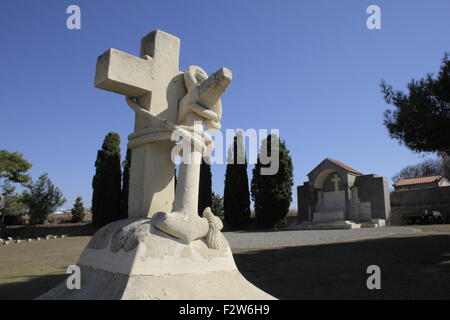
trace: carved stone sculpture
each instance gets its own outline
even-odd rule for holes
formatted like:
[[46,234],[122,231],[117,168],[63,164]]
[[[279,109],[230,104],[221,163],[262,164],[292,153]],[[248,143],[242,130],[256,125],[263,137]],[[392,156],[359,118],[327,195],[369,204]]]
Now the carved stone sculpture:
[[[95,82],[97,87],[125,95],[127,103],[135,113],[135,130],[129,137],[128,147],[133,151],[130,172],[129,218],[111,223],[97,231],[82,254],[77,264],[81,269],[81,290],[69,290],[65,282],[43,295],[38,299],[274,299],[247,281],[236,268],[228,242],[220,231],[223,226],[221,220],[208,207],[204,210],[202,218],[198,216],[199,173],[202,156],[208,154],[214,148],[213,141],[203,128],[221,129],[222,105],[220,98],[232,79],[230,70],[222,68],[210,76],[200,67],[191,66],[183,73],[178,70],[179,39],[173,36],[157,30],[144,37],[141,43],[141,59],[112,48],[99,57]],[[173,196],[173,163],[171,159],[176,146],[182,146],[177,187]]]

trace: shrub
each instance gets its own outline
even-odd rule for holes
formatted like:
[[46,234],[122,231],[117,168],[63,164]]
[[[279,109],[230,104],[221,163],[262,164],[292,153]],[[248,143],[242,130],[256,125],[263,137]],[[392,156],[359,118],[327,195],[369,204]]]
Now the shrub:
[[83,203],[81,197],[77,197],[74,204],[73,208],[71,209],[72,217],[71,222],[75,223],[82,222],[84,218],[85,214],[85,211]]

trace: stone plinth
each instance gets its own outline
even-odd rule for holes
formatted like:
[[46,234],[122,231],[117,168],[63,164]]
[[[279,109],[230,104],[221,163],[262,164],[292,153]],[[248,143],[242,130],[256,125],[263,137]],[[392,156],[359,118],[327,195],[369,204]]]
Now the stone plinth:
[[166,234],[153,227],[151,219],[126,219],[109,224],[98,231],[93,237],[77,263],[81,270],[81,289],[69,290],[65,281],[37,299],[275,299],[273,297],[259,289],[245,279],[237,269],[228,243],[221,233],[220,235],[222,244],[219,249],[212,249],[208,248],[204,239],[194,241],[188,244]]
[[377,227],[385,227],[386,225],[386,223],[384,219],[373,219],[370,221],[366,222],[362,222],[361,225],[362,228]]
[[326,230],[349,229],[358,229],[362,227],[362,225],[361,224],[346,220],[347,221],[336,221],[319,223],[315,223],[305,222],[298,224],[290,226],[289,229],[294,230]]
[[315,223],[329,222],[336,221],[341,221],[345,220],[345,215],[344,211],[338,210],[336,211],[314,212],[313,221]]

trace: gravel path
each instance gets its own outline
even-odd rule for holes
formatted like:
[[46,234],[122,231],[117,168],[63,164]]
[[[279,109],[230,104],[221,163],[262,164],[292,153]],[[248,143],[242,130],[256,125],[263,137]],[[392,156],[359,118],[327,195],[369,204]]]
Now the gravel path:
[[343,230],[289,230],[267,231],[247,231],[223,232],[230,244],[231,248],[239,248],[243,249],[252,248],[267,248],[285,246],[314,244],[338,242],[354,240],[391,235],[395,234],[400,235],[404,234],[407,235],[421,233],[421,230],[403,227],[384,227],[380,228],[367,228]]

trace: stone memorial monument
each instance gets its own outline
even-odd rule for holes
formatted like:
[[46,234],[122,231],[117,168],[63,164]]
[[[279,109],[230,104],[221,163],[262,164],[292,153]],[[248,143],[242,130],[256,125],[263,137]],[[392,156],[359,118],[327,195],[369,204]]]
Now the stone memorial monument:
[[[201,67],[191,66],[184,72],[179,70],[180,39],[157,29],[141,39],[140,58],[115,49],[108,50],[98,58],[95,80],[95,87],[124,95],[128,105],[135,113],[135,131],[129,135],[129,147],[132,151],[130,173],[129,218],[111,223],[97,231],[82,254],[77,264],[81,272],[81,289],[69,289],[65,281],[38,299],[275,299],[248,282],[237,269],[228,243],[221,232],[223,222],[208,208],[204,209],[203,217],[198,216],[197,209],[201,158],[213,149],[213,140],[202,128],[219,129],[222,113],[221,96],[231,81],[232,75],[230,70],[222,68],[209,76]],[[171,157],[182,149],[177,186],[174,195],[174,164]]]
[[297,187],[299,224],[295,228],[306,229],[352,229],[364,227],[383,227],[389,217],[390,207],[388,179],[374,174],[363,174],[339,161],[326,158],[308,174],[308,181]]

